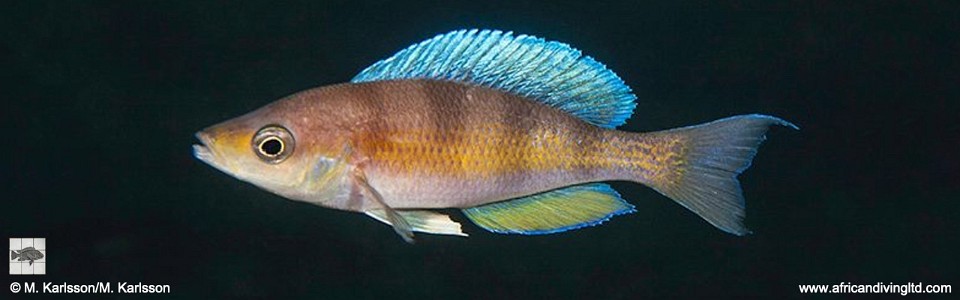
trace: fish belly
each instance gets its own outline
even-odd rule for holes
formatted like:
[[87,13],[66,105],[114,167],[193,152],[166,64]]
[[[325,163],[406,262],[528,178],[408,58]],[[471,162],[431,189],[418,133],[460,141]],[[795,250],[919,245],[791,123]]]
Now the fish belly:
[[381,193],[388,204],[396,208],[429,208],[470,207],[542,192],[574,184],[624,177],[618,161],[610,156],[610,140],[618,138],[620,133],[591,125],[555,108],[528,99],[487,88],[448,82],[417,80],[366,83],[363,87],[374,91],[364,98],[372,112],[353,143],[366,162],[362,167],[371,185]]

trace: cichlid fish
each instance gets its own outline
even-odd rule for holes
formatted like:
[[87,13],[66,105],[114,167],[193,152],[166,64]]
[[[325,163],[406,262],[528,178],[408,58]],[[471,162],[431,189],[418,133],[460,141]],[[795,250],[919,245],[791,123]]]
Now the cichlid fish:
[[32,265],[36,259],[37,260],[41,259],[45,256],[41,252],[33,247],[27,247],[19,251],[11,250],[11,260],[23,261],[28,260],[30,265]]
[[392,226],[405,241],[413,242],[413,232],[467,236],[458,223],[434,209],[458,208],[477,226],[496,233],[545,234],[596,225],[616,215],[634,212],[634,207],[603,181],[621,180],[642,183],[679,203],[719,229],[739,236],[750,232],[742,223],[745,207],[737,176],[748,167],[770,125],[796,126],[782,119],[764,115],[740,115],[694,126],[649,133],[634,133],[614,130],[629,118],[635,107],[635,96],[619,77],[602,64],[566,44],[530,36],[490,30],[462,30],[440,35],[409,47],[365,69],[348,83],[320,87],[296,93],[242,116],[208,127],[195,135],[203,144],[194,146],[194,157],[228,174],[286,198],[342,210],[361,212]]

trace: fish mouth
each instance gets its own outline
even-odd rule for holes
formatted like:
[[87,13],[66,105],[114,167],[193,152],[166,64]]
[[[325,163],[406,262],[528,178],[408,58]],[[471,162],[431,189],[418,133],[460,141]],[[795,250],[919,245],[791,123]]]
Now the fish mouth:
[[223,155],[217,151],[216,143],[216,139],[209,134],[203,131],[195,133],[195,136],[201,143],[192,145],[194,157],[203,162],[222,172],[233,175],[235,173],[230,166],[230,160],[223,159]]
[[201,131],[195,133],[195,137],[200,141],[200,144],[193,144],[193,151],[194,157],[208,164],[216,166],[215,161],[215,154],[209,145],[212,145],[213,140],[208,134]]

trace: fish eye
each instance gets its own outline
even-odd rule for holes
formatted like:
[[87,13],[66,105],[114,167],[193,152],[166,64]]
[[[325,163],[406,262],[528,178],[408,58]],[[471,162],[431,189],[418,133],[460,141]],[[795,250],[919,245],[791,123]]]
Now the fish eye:
[[262,161],[273,164],[277,164],[283,161],[293,153],[295,142],[292,134],[286,129],[277,125],[269,125],[260,129],[254,137],[252,141],[253,150]]

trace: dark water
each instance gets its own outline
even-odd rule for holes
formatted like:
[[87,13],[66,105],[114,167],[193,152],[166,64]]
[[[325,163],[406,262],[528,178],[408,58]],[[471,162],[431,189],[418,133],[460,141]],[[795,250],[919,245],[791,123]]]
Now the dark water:
[[[527,298],[644,299],[649,298],[780,297],[801,298],[797,284],[911,282],[959,284],[957,215],[960,196],[958,56],[959,6],[945,2],[867,6],[818,3],[766,4],[640,4],[627,2],[528,2],[428,3],[321,1],[279,5],[271,1],[234,3],[186,1],[172,2],[25,1],[5,4],[0,21],[4,139],[0,175],[4,183],[0,237],[47,237],[48,276],[7,276],[3,284],[25,280],[77,284],[124,281],[171,285],[174,298],[257,296],[293,298]],[[364,67],[415,42],[456,28],[502,28],[568,42],[608,65],[633,87],[641,102],[625,130],[646,131],[689,125],[741,113],[769,113],[797,123],[803,130],[772,129],[753,166],[741,177],[748,204],[747,224],[756,233],[742,238],[722,233],[671,201],[645,187],[624,183],[614,184],[639,211],[594,228],[553,235],[532,237],[495,235],[465,223],[470,239],[420,234],[417,245],[404,244],[389,228],[366,217],[284,200],[214,170],[191,157],[194,131],[302,89],[346,81]]]

